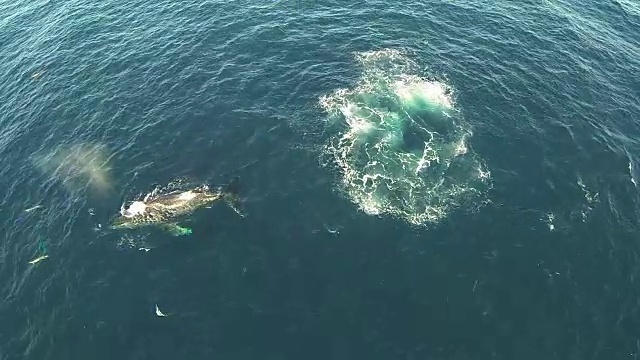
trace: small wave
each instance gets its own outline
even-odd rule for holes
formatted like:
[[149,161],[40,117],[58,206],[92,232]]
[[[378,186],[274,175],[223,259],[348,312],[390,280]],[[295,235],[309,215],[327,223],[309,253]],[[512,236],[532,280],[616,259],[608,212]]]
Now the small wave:
[[339,89],[320,98],[320,104],[328,114],[330,123],[339,125],[342,129],[331,138],[325,149],[341,171],[344,189],[351,199],[366,213],[374,215],[388,214],[400,217],[413,224],[420,225],[437,222],[449,214],[451,210],[483,195],[490,185],[490,173],[483,162],[467,144],[472,133],[456,108],[452,88],[443,82],[416,75],[417,65],[400,51],[390,49],[355,54],[362,67],[362,74],[357,85],[350,89]]
[[618,4],[627,14],[640,17],[640,5],[636,2],[635,2],[628,0],[615,0],[617,1],[613,1]]

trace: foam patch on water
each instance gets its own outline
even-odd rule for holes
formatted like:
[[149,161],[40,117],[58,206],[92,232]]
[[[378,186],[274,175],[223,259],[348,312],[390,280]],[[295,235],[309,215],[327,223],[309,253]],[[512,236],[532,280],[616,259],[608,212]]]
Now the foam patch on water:
[[595,207],[599,202],[599,193],[588,188],[584,183],[583,179],[578,175],[577,185],[582,189],[586,203],[581,206],[579,210],[582,221],[585,222],[589,216],[593,211]]
[[554,231],[556,227],[555,224],[555,214],[551,212],[548,212],[545,217],[544,220],[548,227],[550,231]]
[[399,50],[382,50],[355,54],[362,68],[362,73],[358,83],[352,89],[340,89],[320,98],[320,104],[328,114],[329,124],[336,124],[339,128],[329,141],[326,150],[341,171],[343,188],[354,203],[368,214],[397,216],[417,225],[438,222],[449,214],[455,207],[482,203],[482,197],[490,186],[491,176],[483,162],[467,144],[472,133],[456,108],[452,89],[448,84],[418,75],[418,66]]

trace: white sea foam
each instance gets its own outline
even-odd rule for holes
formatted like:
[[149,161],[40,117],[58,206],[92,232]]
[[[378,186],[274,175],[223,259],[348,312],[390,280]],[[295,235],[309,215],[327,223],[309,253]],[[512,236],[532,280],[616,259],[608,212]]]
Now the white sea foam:
[[400,217],[413,224],[423,224],[437,222],[448,214],[454,208],[483,194],[490,185],[490,173],[482,161],[467,144],[471,133],[455,106],[452,87],[443,82],[416,75],[417,66],[399,50],[384,50],[355,54],[362,67],[362,76],[354,88],[337,90],[320,98],[320,104],[328,114],[329,123],[343,123],[342,130],[333,136],[326,148],[340,170],[344,189],[351,199],[367,214],[376,215],[387,214]]

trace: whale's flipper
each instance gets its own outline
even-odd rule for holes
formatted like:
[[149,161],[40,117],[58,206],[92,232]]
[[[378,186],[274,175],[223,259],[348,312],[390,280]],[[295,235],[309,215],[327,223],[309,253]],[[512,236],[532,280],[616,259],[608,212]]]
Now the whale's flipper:
[[239,177],[233,177],[229,182],[229,183],[222,188],[223,195],[223,199],[236,213],[242,217],[245,217],[246,215],[242,209],[242,205],[239,196],[239,192],[240,188],[239,183]]
[[177,223],[165,223],[159,225],[160,228],[168,232],[172,235],[175,236],[188,235],[192,233],[192,229],[179,226]]

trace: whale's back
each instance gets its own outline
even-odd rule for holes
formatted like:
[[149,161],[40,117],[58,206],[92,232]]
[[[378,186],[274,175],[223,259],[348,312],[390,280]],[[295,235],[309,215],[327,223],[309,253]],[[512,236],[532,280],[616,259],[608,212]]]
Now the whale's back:
[[176,192],[161,195],[156,198],[150,200],[147,206],[152,208],[165,209],[172,209],[178,212],[183,211],[189,211],[196,208],[207,205],[219,199],[223,195],[215,193],[211,193],[200,191],[188,190],[190,191]]
[[236,177],[230,183],[214,191],[210,191],[206,185],[188,190],[178,190],[145,198],[145,201],[134,201],[126,210],[122,207],[120,215],[113,221],[113,226],[117,228],[132,228],[154,224],[177,222],[183,217],[202,207],[207,207],[219,200],[224,200],[235,211],[242,216],[244,216],[241,211],[237,194],[238,186]]

